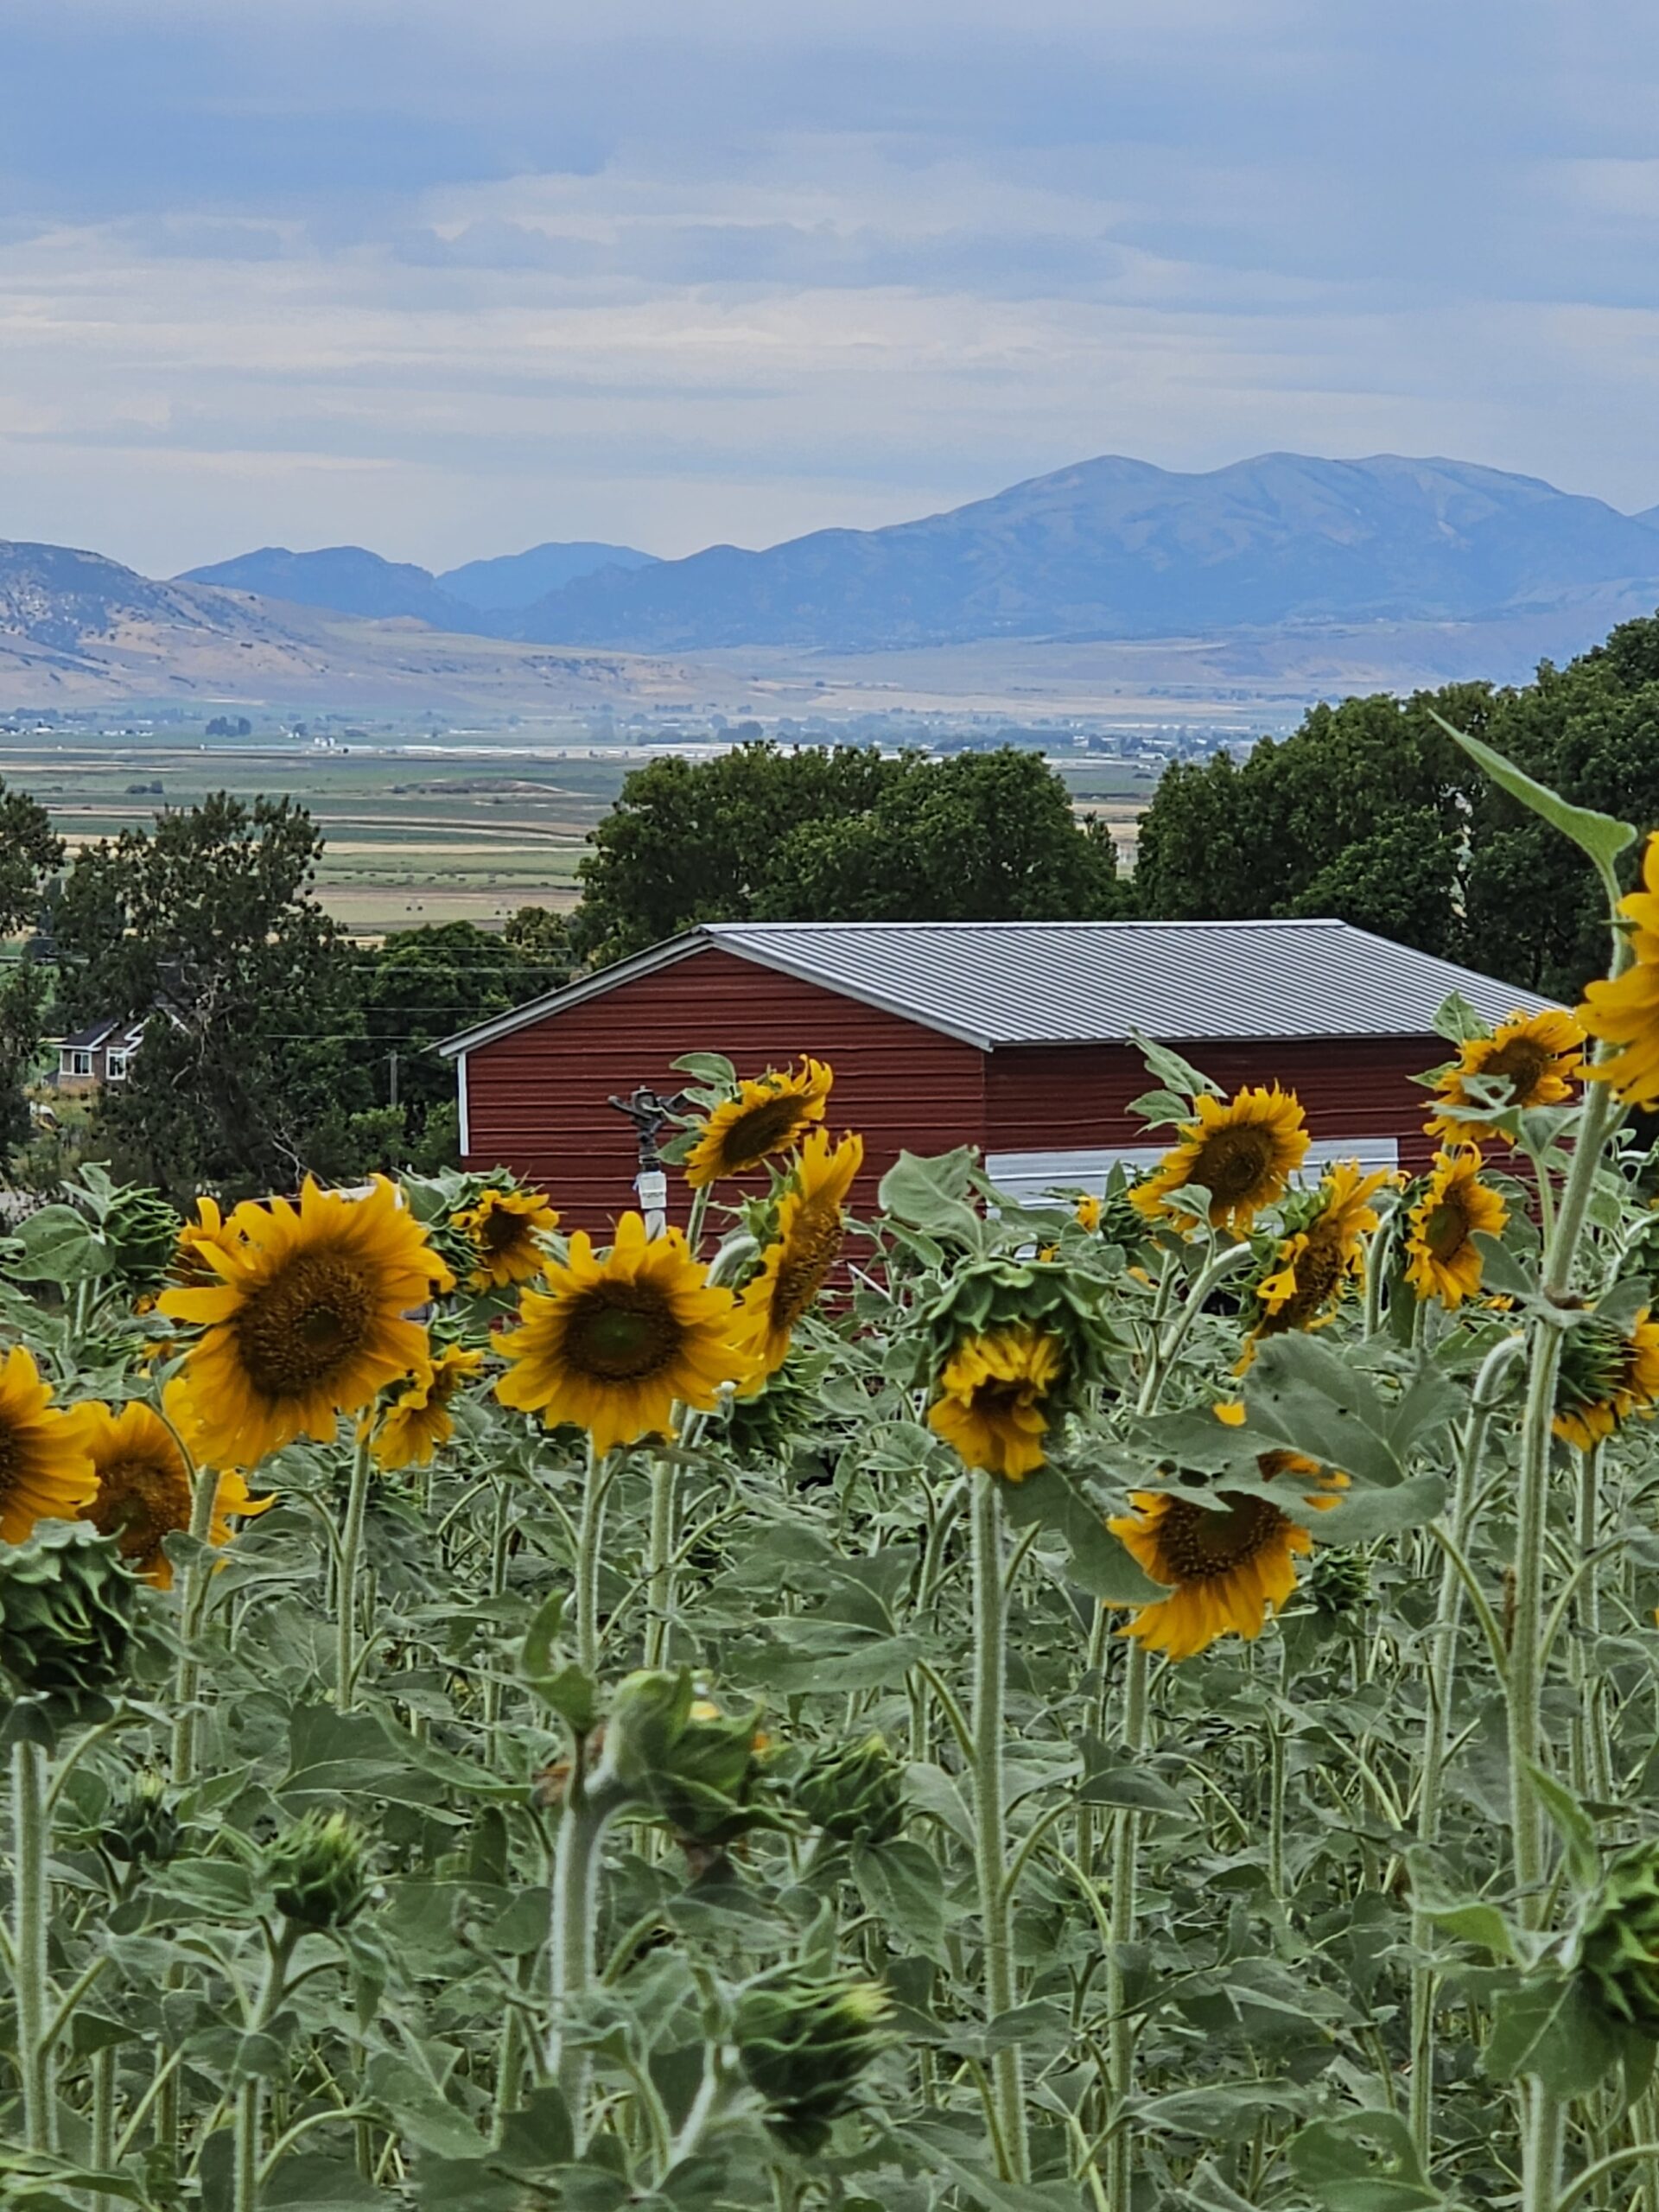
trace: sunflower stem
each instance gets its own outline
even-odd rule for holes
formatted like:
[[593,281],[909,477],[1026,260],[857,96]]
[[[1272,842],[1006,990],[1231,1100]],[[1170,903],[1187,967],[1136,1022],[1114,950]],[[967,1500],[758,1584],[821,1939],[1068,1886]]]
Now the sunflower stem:
[[[1428,1680],[1423,1765],[1418,1802],[1417,1834],[1420,1844],[1431,1847],[1438,1841],[1464,1594],[1458,1561],[1466,1550],[1480,1484],[1480,1471],[1492,1416],[1508,1384],[1511,1367],[1527,1343],[1519,1332],[1492,1348],[1478,1371],[1457,1456],[1450,1535],[1454,1548],[1443,1560]],[[1410,2121],[1414,2142],[1426,2169],[1432,2152],[1434,2099],[1435,2010],[1440,1976],[1431,1965],[1417,1965],[1412,1973],[1412,2060],[1410,2081]],[[1433,1939],[1433,1923],[1414,1905],[1411,1948],[1421,1957]]]
[[[1107,1963],[1108,2056],[1112,2099],[1113,2131],[1107,2150],[1107,2196],[1111,2212],[1131,2212],[1133,2189],[1133,2144],[1127,2120],[1127,2104],[1134,2088],[1136,2038],[1127,1986],[1126,1958],[1137,1926],[1136,1858],[1139,1836],[1138,1817],[1131,1808],[1119,1808],[1113,1815],[1110,1866],[1109,1942]],[[1141,1642],[1129,1641],[1125,1677],[1122,1745],[1130,1762],[1140,1759],[1147,1738],[1149,1656]]]
[[11,1746],[10,1770],[14,1845],[12,1964],[16,2020],[16,2055],[22,2090],[25,2148],[47,2154],[57,2148],[57,2113],[54,2043],[49,2026],[54,2010],[49,1976],[48,1942],[50,1916],[50,1822],[47,1807],[48,1757],[40,1743],[21,1738]]
[[571,2035],[570,2012],[591,1993],[595,1977],[601,1845],[604,1833],[620,1801],[618,1791],[601,1779],[596,1787],[587,1772],[588,1738],[579,1735],[574,1740],[564,1806],[556,1840],[552,1874],[548,1959],[550,2015],[545,2049],[546,2069],[564,2096],[579,2157],[586,2141],[586,2110],[589,2070],[588,2051]]
[[688,1249],[693,1258],[696,1256],[712,1193],[712,1185],[705,1184],[694,1189],[691,1193],[685,1237]]
[[1166,1335],[1154,1342],[1138,1397],[1136,1412],[1143,1415],[1154,1411],[1164,1383],[1210,1294],[1224,1278],[1249,1263],[1255,1255],[1248,1241],[1230,1244],[1213,1252],[1200,1268]]
[[354,1442],[346,1510],[341,1529],[337,1597],[337,1709],[343,1713],[354,1709],[358,1656],[360,1560],[372,1468],[371,1429],[365,1422]]
[[175,1789],[186,1789],[195,1777],[199,1744],[200,1637],[212,1584],[213,1560],[207,1555],[219,1484],[218,1471],[194,1465],[176,1427],[173,1435],[192,1471],[192,1515],[189,1531],[194,1548],[186,1568],[181,1598],[181,1650],[174,1685],[174,1717],[171,1753],[171,1778]]
[[1375,1337],[1382,1325],[1382,1294],[1397,1237],[1398,1206],[1395,1207],[1371,1234],[1366,1251],[1362,1329],[1364,1338]]
[[670,1643],[676,1599],[676,1538],[678,1515],[679,1471],[677,1460],[671,1451],[658,1455],[652,1462],[650,1478],[650,1514],[648,1543],[646,1619],[644,1634],[644,1665],[650,1669],[664,1666]]
[[577,1664],[590,1679],[597,1680],[600,1661],[600,1567],[609,1480],[606,1457],[594,1452],[590,1436],[575,1563],[575,1632]]
[[[1007,1592],[1003,1570],[1001,1503],[995,1478],[982,1474],[973,1484],[970,1527],[975,1637],[975,1688],[973,1717],[976,1865],[981,1917],[984,2001],[988,2029],[1013,2009],[1015,2002],[1013,1894],[1003,1878],[1009,1846],[1006,1830],[1005,1716]],[[1021,2185],[1031,2179],[1020,2050],[1016,2042],[1003,2041],[992,2058],[992,2095],[1003,2153],[1000,2162],[1005,2180]]]
[[[261,2073],[251,2072],[238,2086],[233,2125],[232,2212],[257,2212],[260,2192],[264,2080]],[[284,1921],[279,1935],[270,1940],[268,1963],[259,1999],[247,2017],[247,2033],[258,2035],[277,2012],[286,1990],[288,1968],[302,1929],[293,1921]]]

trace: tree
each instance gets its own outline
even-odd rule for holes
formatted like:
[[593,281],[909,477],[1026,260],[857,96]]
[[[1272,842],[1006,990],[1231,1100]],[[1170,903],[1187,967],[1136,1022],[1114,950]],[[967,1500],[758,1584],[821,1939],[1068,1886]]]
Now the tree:
[[1217,918],[1332,914],[1444,957],[1460,957],[1466,933],[1462,906],[1468,822],[1484,796],[1484,778],[1433,720],[1437,712],[1457,727],[1490,735],[1505,696],[1467,683],[1400,701],[1386,695],[1314,707],[1289,739],[1262,741],[1240,763],[1224,752],[1206,764],[1176,764],[1166,772],[1141,824],[1135,892],[1137,911],[1154,918]]
[[766,741],[742,745],[713,761],[660,760],[627,777],[615,812],[593,833],[593,850],[580,868],[584,899],[573,924],[577,949],[597,960],[619,957],[705,920],[761,918],[850,919],[1033,918],[1111,912],[1116,897],[1114,848],[1105,830],[1074,820],[1064,785],[1039,757],[1009,748],[938,761],[916,753],[885,758],[876,747],[819,747],[791,753]]
[[527,907],[499,936],[463,920],[401,931],[358,955],[361,1012],[377,1102],[402,1108],[404,1133],[411,1146],[422,1139],[431,1109],[454,1101],[454,1071],[430,1049],[442,1039],[563,983],[571,971],[568,942],[560,917]]
[[149,1018],[126,1082],[103,1093],[98,1122],[123,1168],[185,1197],[203,1185],[237,1192],[292,1187],[306,1171],[348,1173],[353,1166],[350,1116],[367,1104],[353,950],[311,893],[321,839],[306,810],[285,799],[256,798],[251,805],[220,792],[195,808],[157,816],[153,830],[134,829],[84,849],[70,872],[54,918],[64,994],[73,1019],[143,1014]]
[[[5,1164],[29,1138],[30,1125],[26,1088],[37,1071],[49,995],[43,971],[33,963],[34,944],[0,984],[0,1164]],[[25,792],[10,790],[0,779],[0,939],[36,926],[42,909],[46,878],[62,863],[63,843],[52,830],[47,810]]]
[[868,920],[1007,920],[1103,918],[1116,911],[1116,849],[1103,825],[1077,823],[1064,784],[1036,753],[1004,747],[986,753],[963,753],[939,761],[909,753],[867,810],[803,823],[779,842],[753,906],[765,918]]

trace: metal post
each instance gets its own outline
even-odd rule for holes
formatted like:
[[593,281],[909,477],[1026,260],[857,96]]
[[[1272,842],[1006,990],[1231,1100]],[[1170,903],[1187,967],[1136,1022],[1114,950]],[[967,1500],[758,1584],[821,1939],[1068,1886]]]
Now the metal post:
[[683,1110],[688,1100],[683,1092],[664,1099],[647,1085],[638,1086],[626,1098],[611,1095],[608,1103],[632,1121],[639,1145],[639,1166],[633,1183],[649,1237],[662,1234],[666,1220],[667,1179],[659,1148],[662,1133],[669,1120]]

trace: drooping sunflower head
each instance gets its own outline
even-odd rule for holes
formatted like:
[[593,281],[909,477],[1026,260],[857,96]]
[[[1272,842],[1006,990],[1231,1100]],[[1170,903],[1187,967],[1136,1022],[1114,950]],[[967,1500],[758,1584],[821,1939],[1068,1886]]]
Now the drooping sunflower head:
[[389,1402],[377,1421],[372,1413],[361,1417],[372,1439],[371,1450],[377,1463],[388,1470],[429,1464],[438,1448],[453,1436],[454,1426],[450,1408],[454,1396],[482,1364],[484,1353],[451,1344],[434,1351],[414,1371],[392,1389]]
[[557,1229],[560,1217],[545,1192],[526,1189],[507,1190],[486,1185],[474,1205],[452,1215],[450,1225],[464,1236],[475,1263],[467,1277],[467,1287],[478,1292],[525,1282],[539,1272],[545,1255],[537,1238]]
[[1140,1607],[1121,1632],[1177,1661],[1196,1655],[1229,1632],[1251,1641],[1296,1589],[1295,1556],[1311,1550],[1311,1536],[1279,1504],[1256,1491],[1185,1497],[1162,1491],[1131,1493],[1132,1513],[1110,1519],[1108,1525],[1149,1577],[1171,1587],[1171,1595]]
[[1634,1413],[1643,1413],[1659,1401],[1659,1324],[1649,1319],[1649,1309],[1643,1306],[1627,1327],[1593,1317],[1563,1333],[1553,1429],[1555,1435],[1585,1451],[1611,1434]]
[[0,1361],[0,1542],[22,1544],[40,1520],[73,1520],[96,1495],[97,1479],[88,1441],[94,1414],[88,1405],[66,1409],[53,1406],[53,1388],[42,1379],[31,1352],[18,1344]]
[[1659,831],[1649,837],[1643,860],[1643,888],[1619,901],[1619,913],[1630,925],[1627,935],[1633,960],[1621,976],[1590,982],[1576,1014],[1587,1034],[1620,1049],[1585,1067],[1586,1079],[1611,1084],[1622,1101],[1646,1109],[1659,1103]]
[[754,1357],[753,1388],[778,1371],[788,1355],[791,1333],[817,1299],[839,1256],[844,1239],[842,1209],[863,1159],[862,1137],[850,1134],[832,1147],[828,1132],[816,1128],[805,1139],[798,1165],[779,1206],[776,1236],[765,1249],[758,1272],[741,1294],[741,1337]]
[[823,1121],[833,1079],[830,1066],[810,1057],[803,1059],[799,1071],[769,1071],[760,1078],[743,1080],[736,1096],[722,1102],[710,1112],[684,1162],[687,1181],[696,1189],[752,1171],[772,1155],[798,1145],[811,1125]]
[[954,1448],[965,1465],[1018,1483],[1044,1464],[1050,1415],[1044,1407],[1065,1380],[1066,1362],[1064,1346],[1057,1336],[1017,1324],[960,1341],[938,1376],[927,1417],[930,1427]]
[[1074,1217],[1078,1226],[1090,1234],[1100,1228],[1104,1202],[1099,1196],[1085,1193],[1077,1200],[1074,1209]]
[[1246,1230],[1258,1211],[1279,1201],[1305,1156],[1310,1141],[1300,1101],[1276,1086],[1244,1088],[1227,1103],[1206,1094],[1197,1098],[1195,1119],[1181,1126],[1181,1141],[1166,1154],[1156,1170],[1132,1190],[1129,1201],[1148,1219],[1187,1217],[1168,1202],[1173,1193],[1196,1185],[1209,1192],[1211,1224]]
[[[1437,1108],[1427,1124],[1428,1133],[1455,1139],[1472,1133],[1467,1114],[1484,1114],[1487,1106],[1468,1089],[1471,1078],[1509,1084],[1504,1107],[1512,1112],[1560,1104],[1570,1099],[1583,1071],[1584,1029],[1574,1016],[1560,1008],[1529,1014],[1517,1013],[1501,1024],[1491,1037],[1465,1039],[1457,1059],[1441,1071],[1435,1083]],[[1493,1130],[1502,1141],[1508,1141],[1502,1130]]]
[[1279,1243],[1273,1268],[1256,1285],[1255,1294],[1261,1310],[1251,1332],[1253,1339],[1321,1325],[1332,1316],[1348,1282],[1362,1268],[1362,1237],[1376,1229],[1379,1218],[1370,1201],[1392,1177],[1387,1169],[1363,1175],[1356,1162],[1338,1162],[1327,1173],[1294,1233]]
[[640,1216],[624,1215],[609,1252],[596,1252],[585,1231],[573,1236],[566,1261],[547,1264],[539,1285],[521,1294],[519,1325],[499,1343],[510,1370],[494,1386],[503,1404],[539,1414],[548,1427],[572,1422],[588,1431],[597,1452],[668,1430],[676,1402],[695,1410],[712,1410],[722,1386],[745,1383],[754,1369],[753,1354],[740,1341],[735,1300],[727,1288],[712,1287],[677,1230],[649,1239]]
[[282,1199],[238,1205],[226,1227],[241,1241],[204,1252],[216,1281],[209,1287],[171,1288],[159,1300],[162,1312],[203,1330],[185,1360],[188,1413],[209,1464],[246,1468],[302,1435],[332,1437],[340,1414],[358,1412],[384,1385],[414,1370],[425,1355],[426,1330],[408,1317],[454,1281],[388,1179],[378,1176],[369,1194],[357,1198],[325,1192],[308,1179],[298,1208]]
[[1438,1153],[1421,1194],[1409,1210],[1405,1272],[1419,1299],[1437,1298],[1450,1311],[1479,1290],[1484,1262],[1473,1239],[1478,1233],[1500,1236],[1509,1217],[1502,1195],[1479,1180],[1483,1160],[1479,1148],[1470,1146]]
[[[190,1529],[193,1504],[193,1474],[172,1427],[143,1402],[132,1401],[117,1413],[103,1404],[90,1405],[89,1446],[98,1480],[97,1494],[80,1516],[110,1539],[133,1572],[162,1590],[172,1587],[175,1572],[163,1548],[164,1538]],[[240,1473],[229,1470],[218,1476],[208,1541],[220,1548],[231,1540],[232,1517],[250,1517],[268,1509],[273,1498],[251,1499]],[[186,1392],[181,1379],[175,1377],[162,1395],[170,1419],[182,1415]]]

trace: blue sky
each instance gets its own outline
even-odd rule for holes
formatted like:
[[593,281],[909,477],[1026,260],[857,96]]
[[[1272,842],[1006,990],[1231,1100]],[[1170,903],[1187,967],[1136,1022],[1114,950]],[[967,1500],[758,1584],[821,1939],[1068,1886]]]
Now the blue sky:
[[1649,0],[8,0],[0,39],[0,535],[92,545],[158,574],[266,543],[357,542],[437,567],[550,537],[612,537],[664,552],[902,519],[1106,450],[1202,469],[1260,450],[1439,452],[1524,471],[1633,508],[1659,502],[1659,17]]

